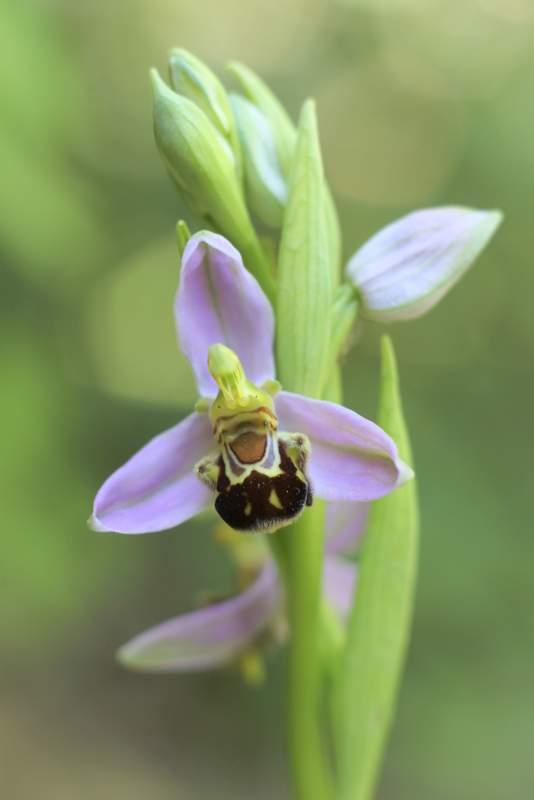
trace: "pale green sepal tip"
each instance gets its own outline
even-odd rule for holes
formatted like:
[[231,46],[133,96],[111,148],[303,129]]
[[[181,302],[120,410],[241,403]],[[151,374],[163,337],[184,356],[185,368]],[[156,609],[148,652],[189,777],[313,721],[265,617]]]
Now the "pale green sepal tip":
[[101,525],[101,523],[97,520],[93,514],[87,519],[87,523],[86,523],[90,530],[100,533],[101,532],[108,532],[110,530]]
[[[417,560],[418,520],[415,481],[410,481],[385,497],[373,503],[361,555],[356,597],[348,622],[346,647],[335,692],[334,704],[336,753],[339,770],[339,800],[371,800],[378,777],[380,764],[392,719],[399,681],[404,661],[411,623]],[[411,462],[411,450],[402,411],[396,360],[391,340],[384,336],[381,343],[381,377],[378,422],[397,444],[400,457]]]
[[501,210],[497,209],[493,209],[485,212],[486,216],[486,221],[484,226],[486,234],[489,239],[493,235],[504,219],[504,214]]
[[178,220],[176,227],[176,235],[177,245],[179,253],[181,259],[187,243],[191,237],[191,233],[189,228],[187,224],[184,220]]
[[121,647],[116,650],[114,655],[117,662],[122,666],[126,668],[137,669],[136,663],[136,659],[131,656],[128,651],[126,647]]
[[115,651],[115,659],[121,666],[127,669],[137,671],[161,671],[161,662],[153,656],[148,657],[141,652],[132,652],[132,648],[127,644]]

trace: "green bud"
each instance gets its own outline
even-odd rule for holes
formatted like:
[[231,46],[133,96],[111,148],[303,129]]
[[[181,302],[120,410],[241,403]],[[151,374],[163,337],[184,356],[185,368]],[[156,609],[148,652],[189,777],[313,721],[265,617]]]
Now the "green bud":
[[283,174],[287,177],[290,172],[294,156],[297,139],[297,129],[283,106],[270,89],[251,69],[237,62],[231,62],[228,67],[228,71],[237,79],[244,94],[262,113],[269,124]]
[[270,127],[264,115],[249,101],[240,95],[232,94],[230,98],[235,117],[243,155],[246,193],[249,206],[259,219],[273,227],[280,227],[287,198],[287,185],[281,170],[274,141]]
[[[227,67],[238,81],[243,92],[248,99],[263,115],[269,126],[283,176],[288,182],[292,167],[297,139],[297,131],[295,126],[282,104],[268,86],[249,68],[237,62],[233,62]],[[325,199],[325,210],[330,257],[330,264],[335,284],[339,279],[341,264],[341,232],[336,210],[330,190],[326,186]]]
[[223,138],[230,146],[235,160],[236,172],[241,177],[241,157],[237,133],[227,92],[217,76],[201,61],[184,49],[175,48],[171,52],[169,60],[169,70],[170,82],[176,93],[184,96],[193,101],[206,115]]
[[239,210],[239,191],[234,171],[232,155],[206,115],[189,99],[173,92],[163,81],[155,69],[151,73],[154,96],[154,127],[157,146],[175,183],[197,212],[217,218],[219,214],[219,198],[223,193],[230,197],[230,204],[235,203]]
[[333,287],[327,222],[325,216],[325,188],[314,101],[306,101],[301,114],[297,144],[282,232],[279,257],[279,284],[277,310],[278,329],[277,342],[277,361],[281,383],[290,390],[316,397],[321,397],[330,364],[331,344],[331,308]]
[[215,225],[240,251],[246,265],[259,281],[268,295],[273,295],[273,283],[268,259],[259,242],[247,211],[239,182],[234,167],[234,161],[229,147],[205,113],[191,100],[172,91],[161,78],[156,70],[151,70],[154,98],[154,126],[156,142],[161,155],[174,182],[193,212],[205,217],[211,226]]

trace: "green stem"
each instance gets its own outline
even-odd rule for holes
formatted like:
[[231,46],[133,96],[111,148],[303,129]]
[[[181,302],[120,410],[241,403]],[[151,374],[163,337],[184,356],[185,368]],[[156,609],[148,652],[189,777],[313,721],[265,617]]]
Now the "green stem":
[[319,716],[320,694],[319,620],[320,610],[323,544],[324,506],[318,501],[291,526],[274,535],[272,544],[286,588],[290,634],[287,669],[287,710],[288,742],[295,796],[299,800],[331,800],[332,789]]

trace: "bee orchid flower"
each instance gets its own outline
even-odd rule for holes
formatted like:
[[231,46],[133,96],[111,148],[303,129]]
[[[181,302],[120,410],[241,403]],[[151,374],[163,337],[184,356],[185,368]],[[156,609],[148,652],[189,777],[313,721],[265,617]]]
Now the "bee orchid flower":
[[[267,557],[258,568],[252,581],[238,594],[168,620],[138,635],[119,650],[118,657],[122,664],[131,669],[152,672],[188,672],[205,671],[238,664],[243,656],[273,638],[280,639],[279,631],[284,631],[283,621],[285,616],[283,592],[274,560]],[[357,574],[356,564],[344,557],[356,549],[364,530],[367,518],[368,503],[340,503],[327,506],[325,556],[323,572],[323,592],[326,600],[344,623],[352,604]]]
[[274,322],[273,308],[254,277],[248,272],[238,251],[223,237],[204,230],[192,236],[184,250],[175,308],[179,345],[193,367],[201,400],[193,414],[153,439],[106,480],[96,497],[90,523],[94,530],[136,534],[172,528],[213,505],[229,526],[241,530],[273,530],[293,520],[312,501],[312,494],[331,502],[365,502],[384,496],[411,477],[411,470],[400,460],[395,443],[379,426],[343,406],[280,390],[276,382],[273,352]]

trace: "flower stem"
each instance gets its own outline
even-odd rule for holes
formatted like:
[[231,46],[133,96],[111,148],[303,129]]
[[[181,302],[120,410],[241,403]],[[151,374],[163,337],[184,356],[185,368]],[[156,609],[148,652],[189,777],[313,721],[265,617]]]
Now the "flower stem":
[[323,544],[324,504],[317,502],[291,526],[274,535],[272,545],[285,583],[290,627],[290,640],[288,653],[286,710],[289,752],[295,796],[299,800],[330,800],[333,794],[320,722],[320,682],[319,627]]

